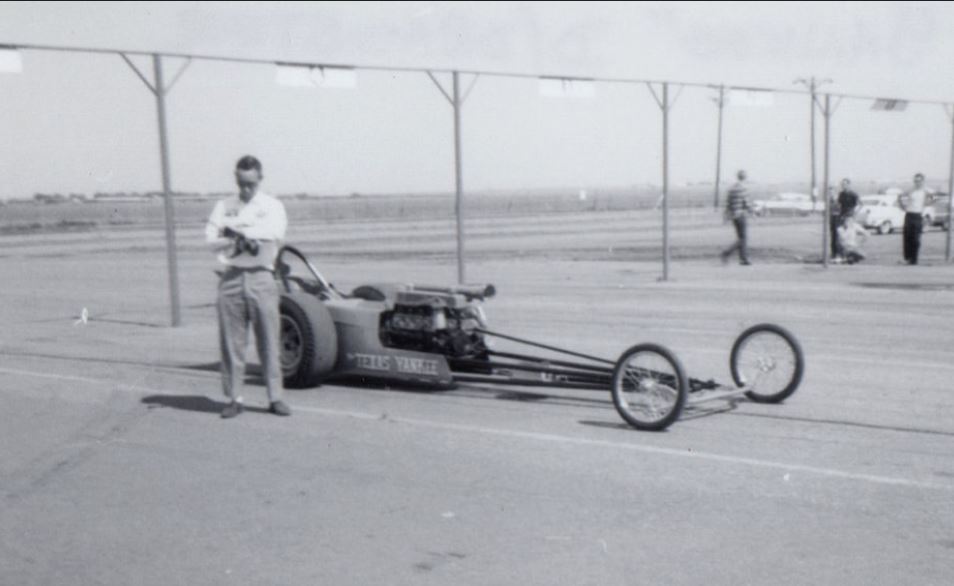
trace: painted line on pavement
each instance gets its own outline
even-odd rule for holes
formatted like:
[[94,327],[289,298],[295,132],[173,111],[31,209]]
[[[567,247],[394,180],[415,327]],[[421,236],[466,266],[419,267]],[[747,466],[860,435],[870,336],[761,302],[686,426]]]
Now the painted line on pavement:
[[[944,484],[894,477],[852,472],[836,469],[789,463],[683,449],[671,448],[538,432],[516,430],[402,417],[357,411],[301,406],[296,406],[294,411],[334,417],[344,417],[363,420],[383,420],[389,422],[444,431],[452,431],[580,446],[609,448],[656,455],[672,456],[714,462],[719,462],[789,472],[801,472],[818,476],[909,488],[954,491],[954,485]],[[0,374],[8,374],[69,381],[111,385],[115,389],[138,394],[149,393],[175,394],[166,390],[137,386],[123,386],[111,380],[69,375],[60,375],[0,367]]]
[[[954,491],[954,485],[941,484],[908,479],[860,473],[856,473],[835,469],[757,459],[684,449],[670,448],[537,432],[522,431],[392,416],[388,415],[386,421],[446,431],[458,431],[488,435],[585,446],[606,447],[659,455],[664,455],[782,470],[788,472],[801,472],[828,477],[915,488]],[[384,419],[381,415],[368,413],[302,406],[295,410],[330,416],[347,417],[367,420]]]

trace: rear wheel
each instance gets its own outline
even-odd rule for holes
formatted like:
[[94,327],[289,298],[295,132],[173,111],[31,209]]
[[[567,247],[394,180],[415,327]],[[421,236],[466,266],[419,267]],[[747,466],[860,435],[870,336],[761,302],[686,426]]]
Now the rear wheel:
[[657,431],[665,429],[679,418],[683,408],[688,390],[687,378],[680,362],[667,348],[653,344],[642,344],[631,347],[620,356],[614,369],[611,384],[613,403],[621,417],[632,426],[641,430]]
[[893,230],[892,224],[889,220],[885,220],[878,225],[878,233],[883,235],[890,234]]
[[280,336],[282,373],[285,385],[290,388],[303,388],[315,386],[332,372],[337,358],[337,336],[334,322],[330,313],[320,300],[310,294],[293,292],[294,293],[282,295],[280,303],[280,315],[281,325]]
[[753,326],[742,332],[733,345],[730,357],[731,373],[735,383],[740,387],[749,387],[746,396],[755,402],[768,403],[780,402],[794,393],[801,381],[804,370],[804,359],[801,347],[795,337],[787,330],[775,324],[764,323]]

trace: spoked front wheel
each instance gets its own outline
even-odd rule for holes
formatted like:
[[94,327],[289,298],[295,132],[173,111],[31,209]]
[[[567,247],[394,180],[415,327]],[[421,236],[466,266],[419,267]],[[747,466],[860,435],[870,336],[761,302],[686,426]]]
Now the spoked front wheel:
[[653,344],[642,344],[631,347],[620,356],[614,369],[611,383],[613,403],[621,417],[632,426],[641,430],[657,431],[665,429],[679,418],[686,399],[688,384],[684,369],[673,353],[661,346]]
[[753,326],[742,332],[733,345],[730,357],[731,373],[735,383],[740,387],[749,387],[746,396],[755,402],[768,403],[776,403],[782,401],[794,393],[801,381],[804,370],[804,359],[801,347],[796,338],[787,330],[775,324],[765,323]]

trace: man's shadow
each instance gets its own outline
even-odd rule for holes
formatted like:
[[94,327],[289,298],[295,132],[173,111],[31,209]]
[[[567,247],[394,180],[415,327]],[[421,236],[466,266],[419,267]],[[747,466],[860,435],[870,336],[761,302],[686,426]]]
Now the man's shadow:
[[[265,386],[265,380],[263,376],[263,370],[259,364],[253,363],[247,363],[245,367],[243,382],[246,385]],[[221,362],[217,362],[194,364],[177,365],[179,368],[207,372],[213,372],[217,373],[221,372]]]
[[[228,404],[223,401],[217,401],[202,395],[164,395],[157,394],[144,397],[141,402],[151,408],[171,408],[180,410],[211,414],[219,414]],[[245,410],[251,412],[268,413],[267,408],[251,406],[245,404]]]

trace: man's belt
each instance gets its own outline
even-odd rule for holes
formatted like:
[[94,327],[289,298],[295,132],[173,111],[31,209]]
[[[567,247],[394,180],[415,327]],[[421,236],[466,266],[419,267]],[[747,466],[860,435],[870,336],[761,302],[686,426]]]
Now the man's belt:
[[251,273],[262,272],[266,272],[274,274],[274,270],[270,268],[262,266],[248,267],[243,267],[239,266],[229,265],[226,270],[226,273],[233,272]]

